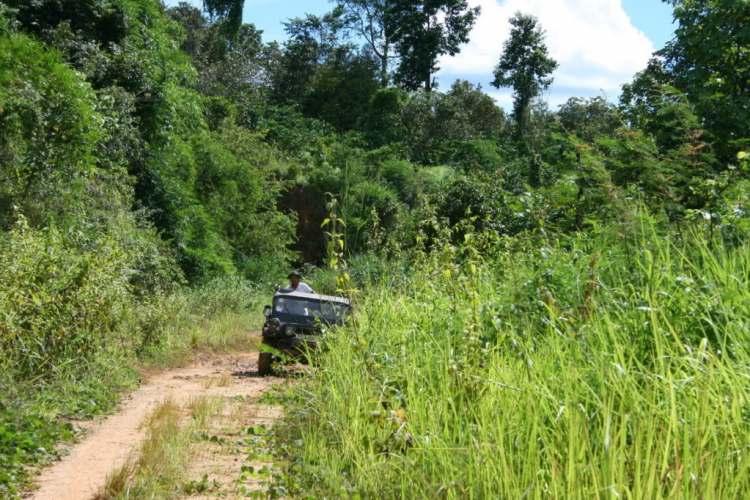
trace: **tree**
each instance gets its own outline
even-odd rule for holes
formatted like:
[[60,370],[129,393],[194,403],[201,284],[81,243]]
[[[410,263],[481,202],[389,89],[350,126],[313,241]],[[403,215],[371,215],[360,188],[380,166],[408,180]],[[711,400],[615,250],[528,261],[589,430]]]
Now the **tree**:
[[232,37],[227,37],[224,25],[227,21],[221,20],[211,23],[199,9],[181,1],[178,6],[167,9],[166,14],[182,26],[185,32],[180,48],[191,57],[193,63],[199,74],[199,80],[195,86],[204,94],[211,96],[220,96],[234,102],[247,101],[251,98],[257,100],[258,88],[262,85],[264,74],[262,33],[251,24],[242,24]]
[[372,53],[347,42],[343,34],[346,22],[343,9],[338,7],[323,16],[307,15],[303,18],[295,18],[284,24],[290,37],[281,49],[269,46],[264,54],[266,71],[269,75],[273,100],[280,104],[299,105],[299,109],[305,116],[324,120],[338,129],[343,131],[354,127],[358,118],[365,110],[373,93],[378,89],[378,63]]
[[[401,89],[381,89],[373,95],[368,108],[359,120],[358,125],[370,147],[375,148],[398,143],[405,158],[420,164],[433,165],[460,150],[484,150],[488,144],[494,144],[503,132],[506,122],[504,113],[489,96],[482,92],[481,87],[459,80],[454,83],[449,92],[423,92],[409,93]],[[460,142],[472,142],[473,144],[457,144]]]
[[362,131],[369,146],[373,149],[404,141],[406,132],[403,121],[402,110],[409,98],[408,94],[402,89],[392,88],[378,90],[371,98],[366,111],[358,120],[358,128]]
[[524,137],[529,120],[530,105],[533,99],[548,88],[554,80],[550,75],[558,68],[558,63],[549,56],[545,41],[545,33],[534,16],[523,14],[519,12],[510,20],[512,27],[509,40],[505,42],[504,48],[500,60],[493,73],[495,78],[491,84],[497,88],[504,87],[512,87],[514,91],[514,108],[513,115],[516,121],[517,135],[520,140]]
[[242,24],[242,19],[244,0],[204,0],[204,8],[211,17],[212,20],[222,19],[226,22],[221,25],[225,32],[230,38],[237,34]]
[[616,129],[622,126],[622,120],[617,108],[603,97],[598,96],[590,99],[573,97],[561,106],[557,114],[560,124],[563,128],[565,133],[573,134],[586,141],[590,142],[600,136],[613,134]]
[[323,16],[317,16],[308,14],[303,18],[295,18],[285,23],[285,30],[289,36],[278,59],[274,61],[271,78],[271,83],[275,100],[282,102],[300,102],[312,84],[319,68],[334,51],[341,46],[339,34],[343,27],[342,10],[337,8]]
[[337,5],[345,11],[345,18],[346,28],[353,31],[365,40],[367,46],[380,63],[380,88],[386,88],[389,82],[389,62],[398,56],[392,52],[393,36],[386,30],[386,0],[338,0]]
[[437,60],[440,55],[448,54],[453,56],[459,53],[461,44],[468,42],[470,30],[481,11],[479,7],[469,8],[467,0],[390,0],[387,4],[385,21],[386,37],[393,41],[401,58],[396,73],[396,78],[406,89],[415,90],[423,86],[428,93],[433,87],[432,75],[438,70]]
[[666,69],[675,80],[674,86],[686,94],[704,121],[706,128],[718,138],[717,151],[725,161],[734,160],[737,151],[750,136],[750,3],[746,1],[706,0],[664,0],[675,7],[674,16],[678,24],[674,38],[658,54],[664,57]]
[[306,116],[324,120],[341,131],[355,128],[358,118],[364,114],[372,96],[378,89],[378,64],[370,52],[356,52],[350,45],[344,45],[333,51],[318,69],[315,77],[306,95],[302,98],[301,109]]
[[506,125],[506,119],[504,111],[498,107],[494,100],[484,92],[479,84],[475,86],[465,80],[456,80],[452,85],[446,96],[456,103],[467,114],[467,124],[470,129],[471,139],[482,139],[495,140],[499,137]]
[[624,118],[630,126],[652,134],[657,131],[658,125],[656,118],[663,104],[664,89],[668,86],[674,86],[673,78],[666,70],[663,59],[655,57],[650,59],[646,68],[635,75],[632,82],[622,86],[622,92],[620,98],[620,110]]
[[181,41],[180,49],[196,61],[202,56],[204,41],[208,27],[209,21],[203,14],[201,10],[186,2],[179,2],[179,4],[166,10],[166,14],[180,25],[184,30],[184,35]]

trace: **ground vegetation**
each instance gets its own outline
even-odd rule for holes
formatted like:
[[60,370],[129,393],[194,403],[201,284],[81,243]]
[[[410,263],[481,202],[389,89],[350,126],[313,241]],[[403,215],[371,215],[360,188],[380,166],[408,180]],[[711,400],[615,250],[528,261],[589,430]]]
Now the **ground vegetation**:
[[750,119],[747,112],[748,9],[741,2],[673,1],[678,27],[673,40],[625,87],[617,107],[603,98],[574,98],[553,110],[542,100],[555,68],[537,20],[519,13],[494,77],[517,93],[514,110],[508,115],[479,87],[462,80],[438,90],[432,83],[438,55],[459,53],[479,12],[464,2],[341,1],[325,15],[289,19],[286,43],[268,42],[254,25],[241,22],[239,1],[206,2],[205,11],[184,3],[167,7],[155,0],[2,2],[0,9],[0,496],[17,497],[31,465],[54,459],[56,443],[75,434],[69,421],[105,411],[138,380],[137,365],[175,363],[196,349],[224,349],[240,340],[247,316],[292,267],[301,269],[317,290],[352,295],[359,311],[349,330],[328,337],[318,372],[291,401],[287,430],[278,435],[293,466],[277,479],[301,496],[336,497],[513,496],[596,496],[605,491],[633,497],[740,498],[746,493],[746,364],[745,307]]

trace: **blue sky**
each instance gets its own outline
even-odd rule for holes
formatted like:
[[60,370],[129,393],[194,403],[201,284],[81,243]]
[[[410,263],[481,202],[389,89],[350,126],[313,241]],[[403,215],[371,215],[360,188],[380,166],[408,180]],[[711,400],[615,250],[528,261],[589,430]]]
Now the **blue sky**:
[[623,8],[630,18],[633,25],[644,32],[649,39],[653,42],[657,49],[662,48],[671,38],[674,30],[672,24],[672,8],[668,5],[660,0],[622,0],[622,4]]
[[[622,84],[629,82],[634,73],[644,68],[652,52],[662,47],[673,35],[671,8],[660,0],[468,0],[472,6],[482,6],[482,13],[472,32],[471,40],[457,57],[445,57],[440,60],[441,69],[437,76],[440,88],[447,89],[458,78],[480,84],[503,107],[508,108],[512,100],[510,89],[496,89],[490,86],[492,70],[498,59],[509,30],[508,18],[518,10],[536,15],[547,32],[547,41],[551,54],[559,63],[554,83],[547,96],[550,106],[555,108],[570,97],[604,95],[613,101],[617,99]],[[244,21],[253,23],[264,32],[264,41],[285,40],[282,21],[308,13],[323,14],[334,6],[326,0],[245,0]],[[178,0],[165,0],[168,5],[176,4]],[[187,0],[199,6],[202,0]]]

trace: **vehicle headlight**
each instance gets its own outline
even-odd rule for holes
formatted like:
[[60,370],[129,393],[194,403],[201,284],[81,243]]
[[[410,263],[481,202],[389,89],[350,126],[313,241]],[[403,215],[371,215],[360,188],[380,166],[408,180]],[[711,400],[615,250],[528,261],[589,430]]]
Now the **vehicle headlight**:
[[294,326],[290,325],[286,325],[283,329],[283,332],[287,335],[292,335],[295,333],[295,329]]

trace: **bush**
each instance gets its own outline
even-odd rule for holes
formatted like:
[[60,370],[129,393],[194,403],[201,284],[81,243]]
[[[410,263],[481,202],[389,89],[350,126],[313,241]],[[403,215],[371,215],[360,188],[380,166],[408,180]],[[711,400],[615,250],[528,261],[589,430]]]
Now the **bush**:
[[351,251],[361,250],[367,241],[375,236],[376,227],[388,231],[395,227],[397,216],[401,209],[401,205],[397,194],[388,187],[376,182],[364,181],[352,187],[342,204],[347,224],[347,240]]
[[414,206],[420,193],[420,187],[418,183],[417,167],[413,164],[409,162],[401,160],[389,160],[379,165],[377,169],[377,173],[398,195],[400,200],[410,206]]
[[450,141],[441,146],[440,161],[444,164],[451,165],[460,170],[467,173],[478,171],[493,173],[501,169],[504,163],[499,146],[495,142],[484,140],[475,140],[473,141]]

